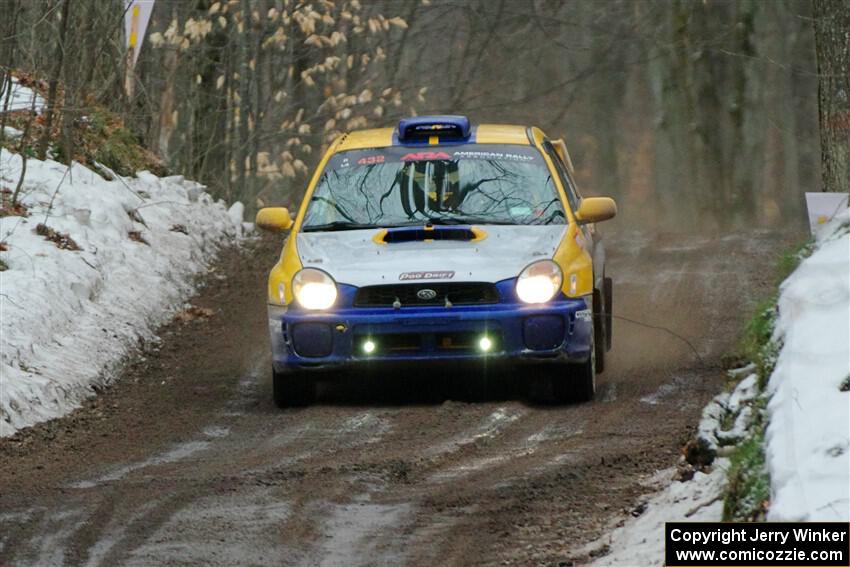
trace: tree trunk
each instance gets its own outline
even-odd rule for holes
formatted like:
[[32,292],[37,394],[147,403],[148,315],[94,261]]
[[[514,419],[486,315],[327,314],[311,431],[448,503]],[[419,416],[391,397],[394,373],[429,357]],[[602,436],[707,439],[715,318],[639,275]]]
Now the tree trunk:
[[54,115],[55,111],[58,85],[62,70],[65,51],[65,38],[68,28],[69,12],[71,0],[64,0],[61,13],[61,20],[59,30],[59,35],[56,47],[55,62],[51,77],[49,82],[45,116],[45,127],[44,132],[39,142],[38,151],[38,157],[43,161],[46,157],[47,149],[50,141]]
[[[734,15],[734,44],[736,52],[742,56],[735,67],[732,80],[732,104],[729,113],[731,133],[726,148],[715,148],[719,156],[725,154],[723,164],[730,172],[729,203],[717,208],[715,213],[720,220],[729,217],[741,223],[749,223],[759,219],[763,212],[758,205],[763,201],[762,187],[764,160],[765,134],[768,130],[764,117],[765,84],[764,66],[757,63],[760,55],[754,42],[756,22],[765,17],[761,11],[765,8],[753,0],[742,0],[737,3]],[[711,81],[711,76],[703,78]]]
[[62,3],[62,21],[59,22],[59,39],[56,43],[56,54],[53,69],[47,89],[47,106],[45,110],[44,125],[44,131],[38,144],[38,159],[45,159],[47,156],[47,147],[50,143],[51,130],[53,129],[53,116],[56,111],[56,98],[59,87],[59,78],[62,74],[62,63],[65,57],[65,35],[68,30],[68,12],[71,7],[71,0],[64,0]]
[[850,192],[850,11],[846,0],[814,0],[814,25],[819,85],[818,93],[823,191]]
[[171,163],[174,157],[171,145],[173,135],[177,127],[176,114],[179,104],[175,90],[176,84],[179,79],[178,72],[179,55],[177,47],[169,46],[164,56],[162,65],[165,85],[160,96],[159,107],[158,134],[153,148],[162,156],[166,163]]
[[0,143],[5,139],[5,130],[13,85],[11,71],[15,66],[16,61],[15,57],[17,48],[17,24],[20,11],[19,0],[9,6],[13,15],[11,18],[3,18],[7,22],[5,26],[1,27],[4,38],[0,43]]
[[240,57],[238,90],[239,100],[237,105],[239,118],[238,123],[238,136],[236,157],[237,161],[237,199],[244,200],[246,196],[251,194],[251,188],[248,187],[250,170],[249,157],[250,126],[252,119],[251,83],[252,75],[250,67],[251,51],[250,41],[251,25],[251,6],[249,0],[242,0],[241,6],[242,10],[243,28],[238,32],[239,50]]

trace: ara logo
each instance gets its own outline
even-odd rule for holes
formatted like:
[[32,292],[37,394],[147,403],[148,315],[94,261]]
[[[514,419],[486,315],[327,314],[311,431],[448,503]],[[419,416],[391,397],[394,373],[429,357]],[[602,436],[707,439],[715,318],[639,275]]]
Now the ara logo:
[[419,299],[426,300],[431,300],[437,297],[437,293],[434,289],[424,288],[419,290],[418,290],[416,295]]
[[418,272],[407,272],[399,274],[399,280],[404,281],[426,280],[437,279],[450,279],[454,277],[455,273],[454,271],[420,271]]
[[408,153],[401,158],[401,161],[437,160],[450,160],[451,158],[448,153],[442,152],[421,151],[423,152]]

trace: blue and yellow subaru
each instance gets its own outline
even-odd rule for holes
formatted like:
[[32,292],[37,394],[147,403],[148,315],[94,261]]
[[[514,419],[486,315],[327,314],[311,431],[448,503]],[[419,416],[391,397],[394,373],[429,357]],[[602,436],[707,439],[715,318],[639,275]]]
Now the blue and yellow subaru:
[[611,346],[611,279],[606,277],[604,249],[594,234],[594,224],[616,215],[616,205],[610,197],[582,198],[577,190],[567,149],[562,140],[550,140],[539,128],[508,125],[472,125],[464,116],[428,116],[402,119],[396,128],[373,129],[343,134],[329,148],[316,169],[294,221],[286,208],[263,208],[257,213],[257,225],[266,230],[289,231],[280,258],[269,275],[268,296],[275,402],[280,406],[305,405],[315,398],[316,371],[395,363],[415,365],[428,361],[493,361],[537,365],[533,375],[545,377],[556,400],[590,400],[594,395],[596,374],[604,368],[604,354]]

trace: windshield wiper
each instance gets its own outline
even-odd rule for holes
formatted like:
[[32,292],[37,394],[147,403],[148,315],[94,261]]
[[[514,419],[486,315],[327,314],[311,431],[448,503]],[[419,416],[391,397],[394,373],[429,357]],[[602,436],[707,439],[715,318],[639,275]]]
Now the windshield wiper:
[[491,219],[480,217],[431,217],[425,222],[432,225],[466,225],[479,224],[502,225],[517,225],[518,223],[512,221],[495,219]]
[[323,224],[304,226],[301,232],[337,231],[368,229],[379,228],[378,225],[367,223],[360,223],[348,221],[335,221]]

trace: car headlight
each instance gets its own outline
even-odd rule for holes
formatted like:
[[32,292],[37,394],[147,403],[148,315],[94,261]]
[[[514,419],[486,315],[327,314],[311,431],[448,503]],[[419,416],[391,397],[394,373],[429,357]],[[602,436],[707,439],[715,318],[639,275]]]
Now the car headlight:
[[525,303],[544,303],[552,299],[561,288],[563,277],[560,267],[551,260],[541,260],[528,265],[517,278],[516,289],[517,296]]
[[292,292],[297,302],[306,309],[317,310],[327,309],[333,305],[336,300],[338,292],[336,284],[332,277],[324,271],[313,268],[303,268],[292,279]]

